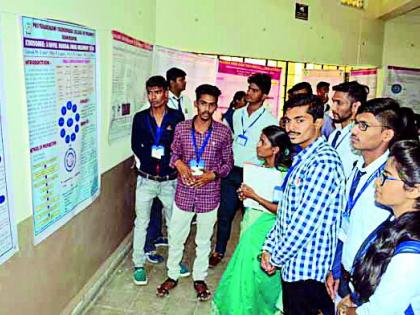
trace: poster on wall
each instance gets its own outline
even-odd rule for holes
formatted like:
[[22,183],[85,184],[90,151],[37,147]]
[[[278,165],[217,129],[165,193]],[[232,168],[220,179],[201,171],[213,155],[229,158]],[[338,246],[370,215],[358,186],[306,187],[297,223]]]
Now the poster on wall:
[[6,130],[5,107],[3,83],[4,83],[3,76],[3,59],[0,54],[0,264],[1,264],[10,258],[18,250],[17,229],[14,215],[10,179],[11,178],[9,170],[10,162],[7,149],[7,143],[11,143],[6,140]]
[[226,111],[236,92],[241,90],[246,92],[248,88],[247,78],[252,74],[258,72],[268,74],[272,77],[272,83],[269,96],[265,102],[265,106],[270,110],[275,117],[278,117],[280,110],[280,81],[282,68],[272,67],[253,64],[240,62],[227,61],[219,60],[219,66],[216,85],[221,89],[222,93],[219,102],[219,107],[222,112]]
[[388,66],[385,76],[384,93],[383,91],[384,96],[393,98],[399,101],[401,106],[411,107],[416,113],[420,114],[420,69],[410,68],[406,68],[394,66]]
[[322,81],[330,83],[330,89],[328,105],[329,103],[331,106],[331,98],[333,93],[332,91],[332,87],[343,82],[344,82],[344,71],[340,70],[334,70],[312,69],[304,69],[302,75],[302,80],[310,83],[312,87],[314,95],[316,92],[316,87],[318,83]]
[[98,160],[98,118],[96,60],[97,56],[96,35],[95,31],[82,26],[61,22],[22,17],[22,25],[24,65],[29,131],[31,170],[34,239],[35,245],[50,235],[74,216],[89,205],[99,195],[100,183]]
[[217,69],[218,61],[216,57],[199,55],[194,53],[186,52],[155,45],[154,48],[153,64],[152,73],[155,75],[162,75],[166,78],[166,71],[173,67],[179,68],[186,72],[186,79],[187,83],[185,92],[182,92],[191,100],[195,100],[195,91],[196,87],[202,84],[210,84],[214,85],[216,81]]
[[376,68],[374,69],[365,69],[351,70],[350,73],[350,81],[357,81],[361,84],[365,85],[369,87],[369,90],[368,99],[371,99],[376,97],[377,85],[377,70]]
[[110,124],[108,138],[109,144],[118,139],[131,135],[132,120],[135,113],[139,111],[143,105],[147,102],[145,86],[145,82],[151,74],[152,63],[153,59],[153,45],[146,43],[114,30],[112,33],[113,43],[112,62],[112,92]]

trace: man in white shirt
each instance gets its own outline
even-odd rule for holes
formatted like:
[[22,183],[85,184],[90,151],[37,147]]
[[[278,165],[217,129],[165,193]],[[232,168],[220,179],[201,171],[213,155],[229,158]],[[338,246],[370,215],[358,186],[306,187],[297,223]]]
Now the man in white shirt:
[[391,216],[390,210],[376,203],[374,196],[375,189],[374,181],[382,172],[389,154],[388,149],[394,142],[404,138],[403,131],[406,127],[407,121],[401,117],[399,104],[391,98],[377,98],[368,101],[359,107],[351,133],[351,143],[354,148],[360,151],[362,156],[358,158],[347,182],[346,193],[347,203],[339,237],[339,241],[332,269],[327,278],[326,283],[327,289],[333,301],[337,294],[342,297],[349,293],[348,280],[351,275],[354,259],[364,240],[383,222]]
[[341,158],[344,168],[346,179],[349,176],[353,168],[354,163],[360,156],[360,152],[354,149],[351,145],[351,132],[356,114],[359,107],[366,102],[369,91],[368,87],[360,84],[356,81],[349,82],[344,82],[333,87],[334,94],[332,98],[333,103],[332,104],[331,110],[333,117],[333,122],[337,124],[341,124],[342,129],[337,129],[332,132],[328,139],[328,141],[337,152]]
[[195,114],[192,103],[188,96],[181,94],[186,88],[187,81],[186,80],[186,73],[181,69],[173,67],[169,69],[166,73],[166,77],[169,87],[168,107],[179,110],[184,114],[185,119],[189,119],[193,118]]
[[224,256],[231,231],[231,225],[237,209],[240,204],[238,198],[237,191],[243,180],[243,166],[244,162],[258,163],[256,151],[256,147],[260,137],[262,129],[268,126],[279,124],[277,120],[263,105],[264,101],[269,94],[271,86],[271,78],[268,74],[256,73],[247,78],[249,84],[246,96],[247,105],[235,111],[233,117],[233,122],[234,140],[233,144],[234,162],[234,167],[228,176],[222,179],[221,188],[221,199],[220,206],[218,210],[217,233],[216,248],[210,259],[209,263],[210,267],[214,267],[221,261]]

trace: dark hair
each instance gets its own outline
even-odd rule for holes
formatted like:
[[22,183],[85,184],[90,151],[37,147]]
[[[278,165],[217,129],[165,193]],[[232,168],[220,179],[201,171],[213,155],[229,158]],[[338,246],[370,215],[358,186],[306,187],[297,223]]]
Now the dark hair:
[[168,85],[170,81],[176,81],[176,79],[180,77],[184,77],[186,76],[186,72],[178,68],[174,67],[167,70],[166,75],[166,80],[168,81]]
[[[395,221],[391,222],[380,231],[377,238],[368,250],[365,256],[355,266],[355,271],[353,277],[353,284],[362,301],[367,301],[374,292],[387,268],[390,261],[397,247],[401,242],[409,240],[420,240],[420,198],[417,198],[413,211],[404,213],[398,218]],[[397,142],[390,148],[390,157],[395,158],[395,166],[405,188],[413,187],[420,183],[420,142],[415,140],[407,140]]]
[[268,139],[270,141],[271,145],[275,147],[279,147],[279,151],[275,158],[275,164],[276,168],[285,167],[289,168],[292,163],[291,151],[292,153],[292,145],[290,141],[289,137],[284,129],[280,127],[275,125],[270,126],[266,127],[261,131]]
[[304,93],[309,94],[313,94],[313,92],[311,84],[307,82],[300,82],[296,84],[291,88],[291,91],[292,95],[297,91],[301,90],[305,90],[306,92]]
[[270,75],[262,73],[255,73],[248,77],[248,82],[249,84],[253,83],[255,84],[261,89],[262,93],[268,95],[270,91],[271,87],[271,82],[272,78]]
[[390,143],[390,145],[399,140],[417,140],[417,133],[412,134],[415,129],[414,114],[404,109],[401,110],[398,102],[391,98],[377,98],[369,100],[358,108],[357,114],[366,113],[372,113],[379,122],[386,128],[393,130],[394,136]]
[[164,77],[159,75],[155,76],[153,76],[149,78],[146,82],[146,88],[156,87],[160,87],[167,91],[168,87],[168,84]]
[[337,85],[333,86],[333,91],[343,92],[348,94],[348,96],[350,99],[351,103],[358,102],[362,104],[364,104],[367,100],[367,96],[369,93],[369,87],[365,85],[360,84],[356,81],[352,81],[348,82],[344,82]]
[[236,104],[236,102],[240,100],[244,97],[246,96],[246,92],[242,91],[237,91],[234,95],[234,96],[229,106],[229,108],[235,108]]
[[328,88],[330,87],[330,83],[324,81],[320,81],[317,85],[317,87],[316,85],[317,90],[324,88]]
[[213,96],[217,99],[221,95],[221,91],[215,86],[208,84],[203,84],[199,86],[198,86],[195,91],[196,95],[196,100],[199,100],[200,96],[205,94]]
[[319,119],[324,117],[324,106],[321,99],[317,96],[310,94],[299,94],[294,96],[290,100],[286,101],[283,109],[285,113],[289,108],[304,106],[308,106],[307,113],[311,115],[314,120]]

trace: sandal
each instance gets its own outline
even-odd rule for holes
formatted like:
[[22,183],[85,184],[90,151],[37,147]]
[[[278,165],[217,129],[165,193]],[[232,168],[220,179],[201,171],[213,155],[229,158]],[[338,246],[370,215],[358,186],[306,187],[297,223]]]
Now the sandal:
[[194,288],[197,293],[197,299],[200,301],[206,301],[210,299],[212,294],[211,293],[208,289],[207,284],[204,282],[206,281],[194,281]]
[[176,287],[178,282],[179,281],[174,280],[170,278],[167,278],[157,289],[156,295],[159,297],[164,297],[168,295],[169,295],[169,291]]

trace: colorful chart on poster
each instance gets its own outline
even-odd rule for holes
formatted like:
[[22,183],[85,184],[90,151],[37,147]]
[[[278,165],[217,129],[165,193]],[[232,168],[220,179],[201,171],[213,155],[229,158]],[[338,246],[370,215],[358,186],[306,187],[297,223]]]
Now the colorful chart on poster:
[[39,243],[91,203],[99,195],[100,183],[98,161],[98,118],[96,80],[96,35],[94,30],[71,24],[25,17],[22,21],[24,63],[30,146],[34,235],[34,242]]
[[236,91],[241,91],[241,90],[246,92],[248,88],[247,78],[252,74],[258,72],[268,74],[272,77],[272,83],[269,95],[264,105],[270,110],[275,117],[278,117],[280,110],[280,88],[281,68],[258,65],[247,63],[228,61],[219,60],[219,66],[216,85],[221,89],[222,94],[219,100],[219,108],[224,112],[228,107]]
[[[11,257],[18,249],[17,233],[16,224],[12,207],[11,196],[11,189],[9,179],[10,178],[8,170],[9,162],[7,151],[6,152],[7,146],[6,146],[4,125],[6,120],[4,114],[3,82],[0,82],[0,264],[1,264]],[[3,64],[0,59],[0,80],[3,80]]]
[[350,81],[354,80],[360,83],[369,87],[369,90],[368,99],[371,99],[376,97],[377,85],[377,69],[359,69],[357,70],[351,70],[350,73]]
[[186,79],[187,83],[186,89],[184,93],[193,101],[195,98],[195,91],[196,87],[204,83],[211,84],[215,84],[216,80],[218,61],[216,57],[204,56],[188,52],[186,52],[155,45],[154,50],[153,64],[152,73],[166,76],[166,71],[172,67],[176,67],[181,69],[187,73]]
[[394,66],[388,66],[385,76],[384,93],[383,91],[384,96],[393,98],[399,101],[401,106],[411,107],[416,113],[420,114],[420,69],[398,67]]
[[113,59],[111,114],[108,139],[110,144],[117,139],[126,137],[131,135],[132,120],[135,113],[139,111],[143,105],[147,102],[145,86],[145,82],[151,74],[153,58],[153,46],[124,34],[117,31],[112,31],[113,43],[113,50],[112,55]]

